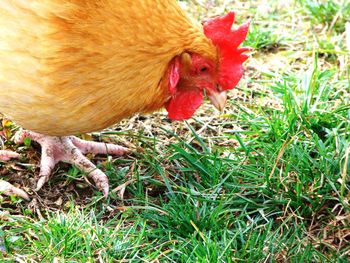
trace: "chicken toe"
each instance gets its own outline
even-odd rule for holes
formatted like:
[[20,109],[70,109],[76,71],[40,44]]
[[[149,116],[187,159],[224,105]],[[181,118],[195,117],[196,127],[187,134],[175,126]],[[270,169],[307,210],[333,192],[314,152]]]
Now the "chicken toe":
[[13,195],[18,196],[28,201],[30,200],[30,198],[28,194],[24,191],[3,180],[0,180],[0,194],[2,194],[2,193],[9,196]]
[[0,160],[3,161],[7,161],[13,158],[18,158],[20,155],[18,153],[10,151],[2,150],[0,150]]
[[128,153],[129,149],[117,145],[95,142],[85,141],[73,136],[58,137],[45,135],[25,130],[23,131],[19,131],[15,136],[15,143],[22,143],[25,138],[28,137],[37,142],[41,145],[41,160],[39,178],[37,184],[36,191],[40,190],[43,185],[48,181],[54,167],[59,161],[65,162],[74,165],[82,171],[87,173],[89,177],[93,179],[98,189],[102,191],[103,195],[107,197],[109,190],[109,184],[107,176],[82,154],[89,152],[96,154],[105,154],[122,155]]
[[[15,195],[20,197],[26,200],[30,200],[28,194],[24,191],[3,180],[0,180],[0,194],[2,194],[2,193],[9,196],[11,195]],[[13,158],[18,158],[20,155],[17,153],[9,151],[1,150],[0,151],[0,160],[3,161],[7,161]]]

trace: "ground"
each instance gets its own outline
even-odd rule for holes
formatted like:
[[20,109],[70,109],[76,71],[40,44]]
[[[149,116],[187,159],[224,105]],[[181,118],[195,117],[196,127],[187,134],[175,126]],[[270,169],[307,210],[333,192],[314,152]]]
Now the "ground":
[[18,127],[9,120],[2,120],[3,146],[23,154],[22,160],[1,163],[0,177],[29,192],[32,198],[30,203],[15,197],[0,197],[0,262],[348,262],[350,255],[350,208],[349,204],[350,146],[350,42],[350,32],[345,33],[345,22],[349,21],[350,5],[347,1],[286,0],[282,1],[265,0],[253,1],[195,0],[179,2],[197,20],[235,10],[238,24],[251,19],[250,33],[245,44],[253,47],[252,58],[247,61],[245,76],[234,91],[230,93],[228,106],[223,113],[218,113],[207,102],[192,120],[182,123],[169,121],[164,112],[128,119],[107,130],[82,137],[98,141],[113,142],[136,148],[134,153],[121,157],[89,156],[110,178],[112,191],[107,201],[77,169],[64,164],[59,165],[49,182],[37,193],[33,192],[40,157],[38,144],[26,140],[25,145],[14,145],[10,139]]

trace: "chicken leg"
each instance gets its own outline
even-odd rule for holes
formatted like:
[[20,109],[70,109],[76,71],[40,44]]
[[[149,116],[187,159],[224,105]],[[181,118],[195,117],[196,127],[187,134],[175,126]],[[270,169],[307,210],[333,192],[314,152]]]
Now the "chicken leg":
[[[73,136],[57,137],[44,135],[34,132],[24,130],[16,133],[14,139],[15,143],[19,144],[23,142],[26,137],[38,142],[41,146],[41,160],[39,177],[35,191],[40,190],[43,185],[48,181],[53,169],[56,164],[60,161],[72,164],[79,168],[82,171],[87,173],[94,181],[98,189],[102,191],[103,195],[107,197],[109,190],[109,184],[107,176],[82,154],[87,153],[121,155],[131,152],[127,148],[111,144],[96,142],[85,141]],[[0,153],[0,158],[4,160],[17,157],[19,156],[15,153],[4,151]],[[7,185],[7,190],[17,190],[11,185]]]

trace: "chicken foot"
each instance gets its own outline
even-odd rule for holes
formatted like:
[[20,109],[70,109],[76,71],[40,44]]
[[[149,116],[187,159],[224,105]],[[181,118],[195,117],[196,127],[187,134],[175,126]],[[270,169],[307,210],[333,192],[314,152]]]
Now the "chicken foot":
[[[13,140],[18,144],[23,143],[24,139],[27,137],[37,142],[41,145],[41,160],[39,177],[35,191],[40,190],[44,184],[48,181],[54,167],[59,161],[65,162],[74,165],[82,171],[87,173],[94,181],[98,189],[102,191],[103,195],[107,197],[109,190],[109,184],[107,176],[82,154],[88,153],[101,154],[122,155],[128,153],[130,149],[112,144],[88,141],[85,141],[74,136],[57,137],[44,135],[30,131],[24,130],[16,133]],[[15,187],[8,183],[3,181],[4,194],[12,193],[20,196],[25,199],[29,199],[28,195],[23,191]],[[17,153],[4,151],[0,151],[0,157],[5,157],[1,160],[18,157]],[[23,193],[18,194],[18,189],[26,194],[24,196]]]

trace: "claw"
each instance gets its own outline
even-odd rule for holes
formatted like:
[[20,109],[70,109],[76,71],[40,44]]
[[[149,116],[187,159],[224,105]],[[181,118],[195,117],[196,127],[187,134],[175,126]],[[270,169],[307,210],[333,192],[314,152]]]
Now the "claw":
[[[0,180],[0,194],[2,193],[9,196],[14,195],[18,196],[28,201],[30,201],[29,195],[24,191],[3,180]],[[20,156],[20,154],[14,152],[2,150],[0,150],[0,160],[5,161],[7,161],[13,158],[19,158]]]
[[19,158],[20,156],[21,155],[15,152],[8,151],[2,150],[0,150],[0,160],[5,161],[7,161],[13,158]]
[[5,181],[1,180],[0,181],[0,193],[2,193],[9,196],[14,195],[18,196],[28,201],[30,201],[30,198],[28,194],[24,191],[20,189]]

